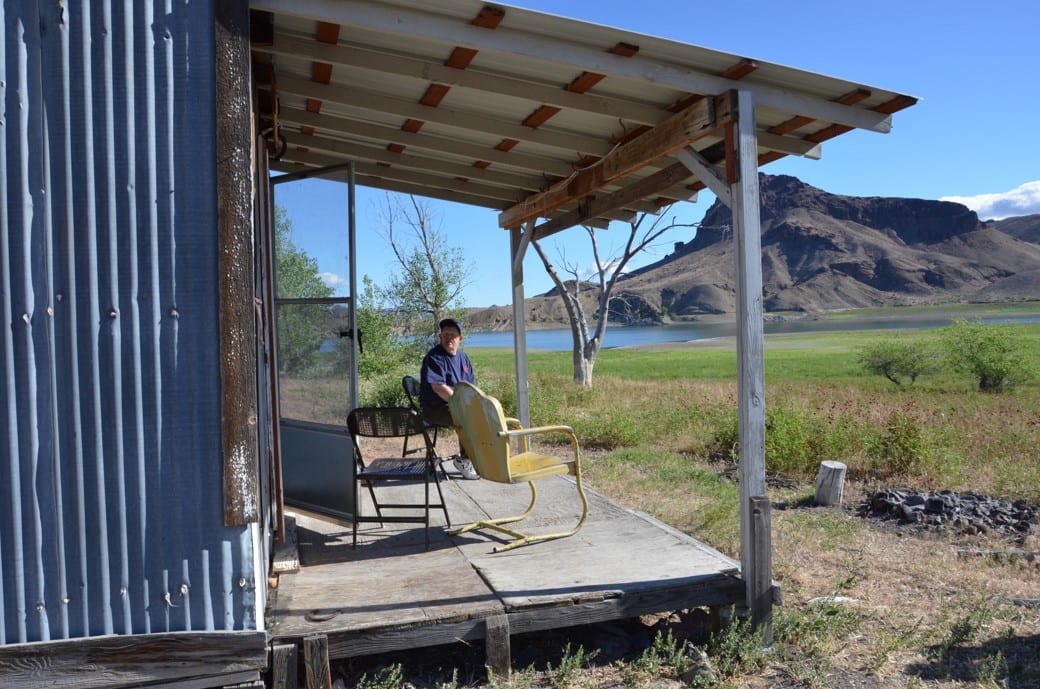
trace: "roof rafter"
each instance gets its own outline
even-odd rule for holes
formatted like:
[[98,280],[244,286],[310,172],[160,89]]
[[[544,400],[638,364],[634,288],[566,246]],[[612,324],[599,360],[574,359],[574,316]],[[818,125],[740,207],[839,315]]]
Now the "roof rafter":
[[616,148],[591,167],[577,172],[570,177],[555,184],[547,190],[533,196],[502,213],[499,218],[500,227],[514,228],[526,221],[543,216],[548,212],[598,189],[688,145],[729,121],[735,109],[735,91],[713,98],[700,99],[668,120],[633,140]]

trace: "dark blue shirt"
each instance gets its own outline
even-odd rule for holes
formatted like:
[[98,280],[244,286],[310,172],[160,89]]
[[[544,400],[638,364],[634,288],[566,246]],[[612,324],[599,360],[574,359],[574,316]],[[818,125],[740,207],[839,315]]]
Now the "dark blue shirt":
[[471,361],[464,351],[460,350],[452,357],[439,343],[427,353],[423,360],[420,373],[420,388],[419,399],[421,405],[443,405],[447,403],[438,396],[432,389],[432,384],[444,384],[453,388],[461,381],[474,383],[475,379]]

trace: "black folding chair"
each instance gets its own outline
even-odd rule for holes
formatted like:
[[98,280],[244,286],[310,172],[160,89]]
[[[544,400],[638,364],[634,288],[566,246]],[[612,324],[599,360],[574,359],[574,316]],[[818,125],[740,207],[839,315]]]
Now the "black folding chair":
[[[375,516],[360,515],[360,505],[356,507],[353,525],[353,546],[356,547],[358,524],[363,522],[422,523],[425,527],[425,544],[429,548],[430,509],[442,509],[447,525],[451,524],[436,468],[439,462],[430,436],[419,413],[405,407],[360,407],[350,412],[347,420],[357,464],[357,481],[367,486],[376,512]],[[423,437],[424,452],[410,456],[366,458],[362,448],[364,439],[403,439]],[[377,482],[419,482],[424,483],[424,497],[422,502],[380,502],[375,489]],[[431,482],[435,486],[440,502],[431,502]],[[413,514],[385,514],[385,510],[411,510]],[[418,510],[422,510],[421,516],[413,513]]]
[[[405,375],[402,379],[402,387],[408,400],[409,406],[422,417],[422,411],[419,402],[420,379],[411,375]],[[428,433],[435,448],[438,437],[438,433],[441,427],[427,422],[423,419],[423,423]],[[452,459],[456,456],[443,457],[438,454],[437,463],[444,478],[448,480],[448,475],[443,466],[444,461],[448,459]],[[406,456],[411,453],[419,451],[419,448],[408,450],[407,441],[403,452]]]

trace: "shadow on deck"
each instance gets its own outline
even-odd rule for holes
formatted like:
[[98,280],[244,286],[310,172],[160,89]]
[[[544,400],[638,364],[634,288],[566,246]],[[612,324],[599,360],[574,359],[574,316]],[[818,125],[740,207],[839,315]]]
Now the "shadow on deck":
[[[294,519],[300,570],[282,575],[268,607],[268,628],[272,645],[295,645],[315,636],[326,639],[329,660],[461,641],[488,640],[486,654],[502,662],[502,646],[508,663],[508,635],[593,623],[697,607],[718,607],[744,603],[745,591],[738,563],[708,546],[644,514],[621,507],[590,490],[590,516],[577,535],[496,554],[491,549],[501,541],[487,531],[446,536],[442,514],[432,514],[431,547],[426,551],[421,524],[362,524],[356,549],[351,548],[351,527],[298,513]],[[451,480],[443,483],[453,525],[461,525],[479,518],[523,511],[530,493],[526,485],[512,486],[482,481]],[[539,501],[535,513],[523,524],[532,532],[560,530],[574,523],[579,511],[571,479],[559,477],[539,482]],[[420,491],[418,484],[395,489]]]

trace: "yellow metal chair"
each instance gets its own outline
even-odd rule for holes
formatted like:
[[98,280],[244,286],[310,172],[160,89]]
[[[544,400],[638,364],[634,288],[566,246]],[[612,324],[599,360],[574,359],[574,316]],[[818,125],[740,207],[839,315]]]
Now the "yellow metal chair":
[[[480,529],[488,529],[513,537],[505,544],[494,548],[495,553],[534,543],[573,535],[583,526],[588,514],[588,503],[582,484],[578,442],[572,427],[561,425],[523,428],[517,419],[506,418],[499,402],[469,383],[462,382],[457,385],[449,402],[450,411],[461,443],[478,473],[485,480],[509,484],[527,482],[531,491],[531,501],[526,511],[515,516],[479,521],[449,530],[452,535]],[[536,480],[563,474],[573,475],[581,502],[581,516],[576,526],[569,531],[534,535],[528,535],[504,525],[523,520],[531,514],[537,502]],[[529,437],[545,434],[565,435],[570,440],[571,452],[566,459],[530,450]],[[515,443],[520,453],[511,453]]]

